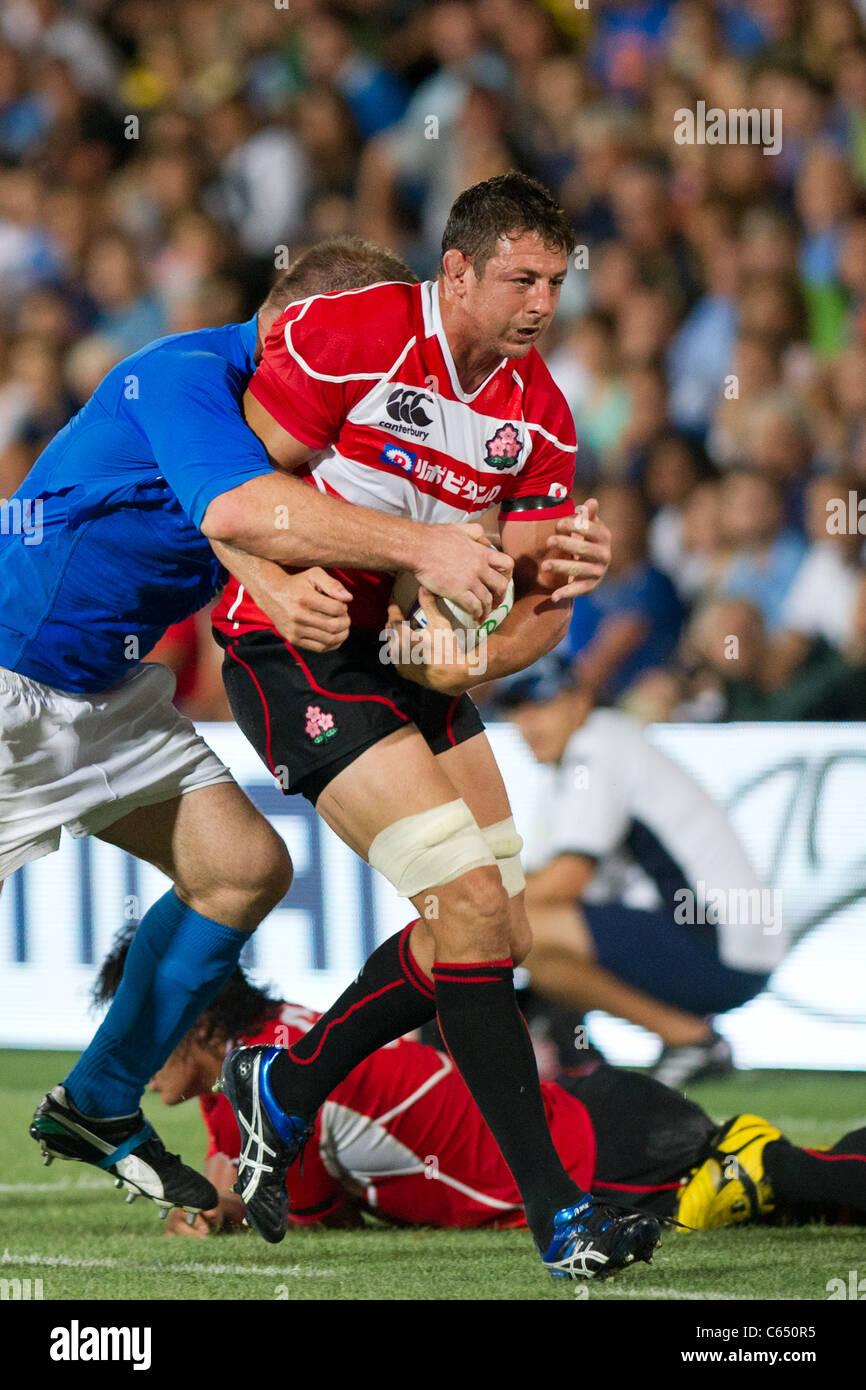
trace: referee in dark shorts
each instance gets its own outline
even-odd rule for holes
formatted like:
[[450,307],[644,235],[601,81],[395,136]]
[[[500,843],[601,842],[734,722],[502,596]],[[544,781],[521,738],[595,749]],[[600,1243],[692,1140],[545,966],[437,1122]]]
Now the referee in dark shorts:
[[762,991],[787,950],[780,895],[762,882],[726,813],[682,767],[649,740],[638,721],[616,709],[593,708],[591,697],[575,686],[568,665],[553,654],[495,692],[489,708],[508,714],[546,772],[527,846],[527,907],[533,931],[533,948],[526,962],[534,992],[579,1012],[596,1008],[638,1024],[661,1037],[663,1049],[652,1075],[669,1086],[682,1086],[701,1076],[726,1074],[732,1067],[730,1046],[713,1028],[713,1018],[746,1003]]

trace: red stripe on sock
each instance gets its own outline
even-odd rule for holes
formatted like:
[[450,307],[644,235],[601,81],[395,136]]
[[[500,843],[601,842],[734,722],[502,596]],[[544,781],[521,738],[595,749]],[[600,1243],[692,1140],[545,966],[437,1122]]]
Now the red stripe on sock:
[[866,1155],[860,1154],[834,1154],[805,1148],[803,1151],[813,1157],[819,1159],[826,1161],[855,1161],[866,1162]]
[[412,953],[410,942],[411,933],[419,918],[406,926],[400,936],[398,947],[398,951],[402,967],[409,983],[427,998],[432,1000],[435,996],[432,984],[420,969]]
[[497,977],[485,976],[459,976],[445,975],[438,971],[434,971],[436,982],[473,983],[498,983],[501,981]]
[[503,960],[466,962],[435,962],[433,966],[434,972],[441,969],[460,970],[513,967],[513,958],[508,958]]
[[351,1005],[349,1009],[341,1016],[330,1021],[324,1030],[316,1050],[311,1056],[306,1058],[298,1057],[292,1048],[288,1049],[289,1054],[294,1062],[300,1065],[304,1065],[316,1060],[332,1027],[343,1022],[354,1012],[394,988],[404,985],[406,981],[402,979],[394,981]]
[[414,957],[410,944],[407,941],[406,951],[406,955],[409,966],[414,975],[415,982],[419,988],[432,997],[433,991],[433,985],[421,969]]

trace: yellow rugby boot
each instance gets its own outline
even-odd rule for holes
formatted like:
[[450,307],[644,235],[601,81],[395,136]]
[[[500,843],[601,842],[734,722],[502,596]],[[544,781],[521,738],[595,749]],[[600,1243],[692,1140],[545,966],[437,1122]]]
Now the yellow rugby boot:
[[694,1170],[679,1192],[675,1218],[685,1227],[693,1229],[714,1229],[756,1220],[774,1210],[774,1196],[764,1170],[763,1157],[766,1145],[782,1137],[779,1130],[761,1117],[749,1114],[736,1115],[720,1129],[708,1158]]

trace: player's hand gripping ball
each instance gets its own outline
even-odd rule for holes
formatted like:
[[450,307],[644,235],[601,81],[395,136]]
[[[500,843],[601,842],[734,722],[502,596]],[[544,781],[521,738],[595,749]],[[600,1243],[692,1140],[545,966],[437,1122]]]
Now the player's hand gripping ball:
[[[455,631],[473,632],[488,635],[496,630],[510,612],[514,601],[514,581],[509,579],[503,599],[481,623],[477,623],[473,616],[460,606],[446,598],[434,596],[434,600],[439,611]],[[415,575],[408,571],[403,571],[397,577],[391,597],[414,630],[425,630],[428,626],[428,618],[421,604],[419,596],[419,583]]]

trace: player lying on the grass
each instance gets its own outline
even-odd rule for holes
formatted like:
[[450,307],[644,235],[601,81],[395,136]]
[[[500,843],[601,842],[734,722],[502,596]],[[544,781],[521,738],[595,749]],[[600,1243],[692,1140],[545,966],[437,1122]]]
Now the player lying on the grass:
[[[752,1115],[738,1115],[719,1127],[696,1105],[647,1076],[600,1065],[543,1084],[544,1106],[557,1150],[577,1182],[594,1193],[703,1229],[755,1220],[866,1220],[866,1129],[847,1135],[823,1155],[791,1145],[770,1122]],[[395,1222],[443,1227],[524,1226],[525,1218],[517,1187],[455,1066],[442,1052],[404,1039],[380,1049],[349,1073],[322,1106],[303,1163],[288,1170],[289,1225],[352,1225],[364,1209]],[[210,1093],[228,1049],[240,1043],[291,1046],[311,1030],[320,1015],[301,1006],[278,1001],[251,985],[240,968],[150,1083],[169,1106],[198,1096],[210,1140],[204,1169],[220,1194],[219,1206],[190,1225],[179,1210],[169,1218],[169,1231],[202,1235],[213,1229],[235,1229],[243,1219],[243,1204],[233,1190],[241,1139],[227,1098]],[[130,938],[128,931],[105,961],[94,994],[100,1004],[112,997]]]
[[[347,506],[332,497],[316,498],[320,545],[294,516],[290,528],[279,524],[306,486],[274,471],[261,444],[244,422],[240,401],[268,329],[287,302],[322,290],[413,277],[404,264],[380,248],[342,239],[317,248],[293,266],[249,322],[161,339],[109,371],[90,401],[44,450],[15,497],[40,499],[44,533],[37,547],[13,531],[0,535],[0,878],[58,847],[62,826],[76,836],[93,834],[158,866],[175,884],[146,914],[118,997],[98,1033],[66,1081],[46,1096],[30,1128],[47,1161],[59,1156],[95,1163],[153,1199],[201,1209],[213,1201],[213,1188],[164,1149],[137,1108],[144,1085],[235,966],[247,935],[288,890],[292,871],[286,846],[171,702],[173,682],[164,667],[139,662],[168,626],[208,601],[226,578],[205,534],[210,507],[228,494],[237,525],[246,528],[236,543],[280,560],[308,565],[334,559],[330,534],[341,535],[337,554],[350,563],[412,570],[428,585],[481,614],[504,589],[510,565],[472,531],[352,508],[352,536],[339,531]],[[290,577],[275,566],[261,597],[276,627],[315,651],[339,644],[347,630],[345,587],[325,572]],[[604,566],[588,565],[597,580]]]
[[[497,503],[502,547],[516,564],[514,606],[476,661],[465,647],[420,664],[396,657],[383,641],[389,616],[399,627],[403,616],[389,604],[391,577],[342,566],[335,572],[352,593],[350,634],[337,653],[302,655],[281,639],[255,602],[256,587],[271,566],[245,556],[214,617],[226,649],[225,682],[236,720],[288,794],[303,793],[330,827],[412,902],[419,919],[376,949],[357,979],[294,1049],[242,1049],[226,1060],[223,1081],[250,1141],[241,1158],[237,1182],[251,1222],[268,1241],[282,1240],[286,1227],[285,1176],[322,1101],[364,1056],[436,1016],[444,1039],[519,1186],[536,1247],[555,1278],[616,1269],[650,1254],[659,1236],[658,1222],[594,1204],[563,1166],[551,1141],[532,1049],[516,1003],[511,970],[529,946],[518,837],[505,789],[469,690],[480,682],[525,668],[560,641],[568,627],[571,595],[544,566],[559,520],[573,513],[575,437],[571,413],[534,346],[553,317],[575,241],[571,220],[536,181],[509,173],[463,190],[448,215],[438,277],[421,285],[386,284],[293,306],[275,323],[244,401],[247,418],[280,468],[306,477],[291,522],[312,535],[322,492],[348,499],[347,535],[357,504],[440,523],[471,519]],[[230,541],[238,526],[229,497],[217,499],[209,516],[210,535]],[[609,554],[598,545],[594,558],[606,566]]]
[[510,716],[537,759],[551,769],[527,822],[532,825],[527,882],[527,907],[534,943],[526,962],[534,991],[582,1012],[597,1009],[624,1018],[659,1035],[664,1048],[652,1074],[669,1085],[683,1086],[700,1076],[722,1074],[731,1069],[730,1045],[713,1030],[712,1017],[741,1006],[760,992],[786,953],[787,938],[777,897],[766,889],[723,808],[678,764],[650,741],[637,721],[619,710],[594,709],[590,695],[576,687],[568,667],[554,656],[492,692],[491,706]]

